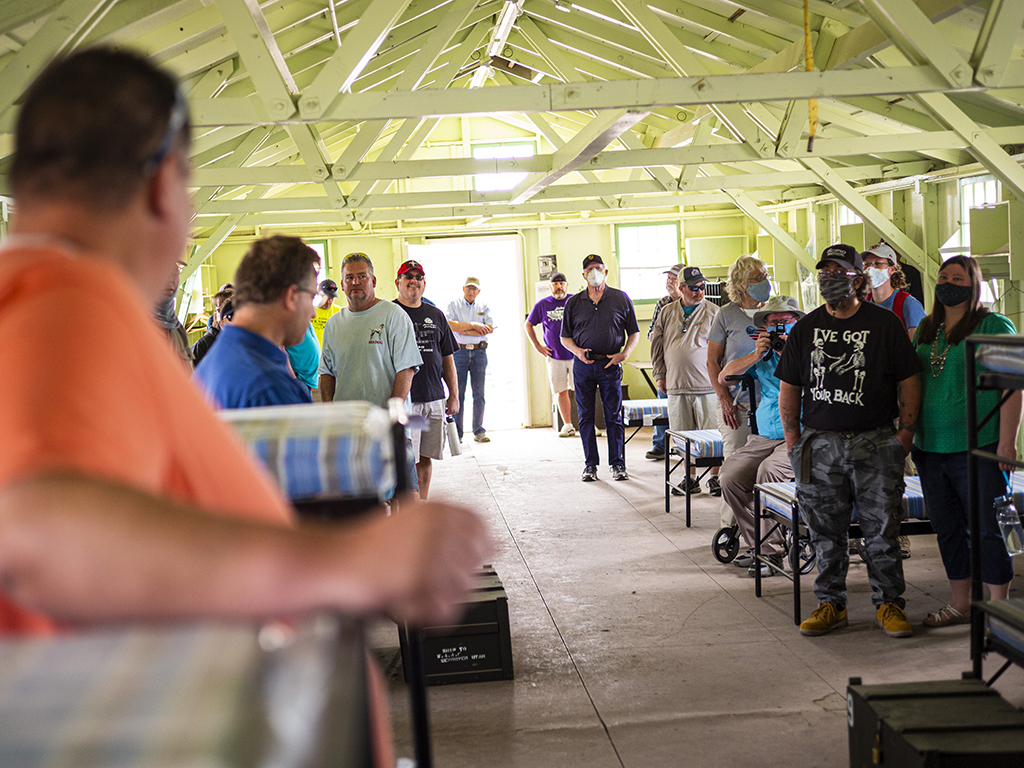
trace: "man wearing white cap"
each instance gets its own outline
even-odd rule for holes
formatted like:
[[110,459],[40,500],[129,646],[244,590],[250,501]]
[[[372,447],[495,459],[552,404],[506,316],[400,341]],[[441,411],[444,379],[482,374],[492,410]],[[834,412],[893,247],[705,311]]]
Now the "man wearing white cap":
[[[489,306],[477,299],[481,290],[478,278],[468,276],[463,287],[464,298],[453,300],[449,305],[445,314],[459,346],[454,355],[458,381],[460,403],[465,403],[465,393],[468,379],[472,378],[473,412],[473,432],[475,442],[485,443],[490,441],[483,426],[485,403],[485,381],[487,362],[487,336],[493,332],[494,328]],[[460,441],[463,436],[463,408],[454,415]]]
[[911,294],[906,277],[900,264],[896,253],[887,243],[879,242],[861,254],[866,277],[870,281],[871,290],[870,301],[883,308],[892,310],[903,323],[912,340],[917,326],[924,318],[926,313],[922,303]]

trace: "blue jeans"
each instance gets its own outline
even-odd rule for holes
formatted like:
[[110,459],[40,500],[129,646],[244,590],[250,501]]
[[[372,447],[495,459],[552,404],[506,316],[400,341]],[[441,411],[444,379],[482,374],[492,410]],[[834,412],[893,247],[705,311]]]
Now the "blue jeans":
[[[653,450],[661,453],[665,453],[665,435],[668,427],[664,425],[660,425],[655,427],[653,432],[652,445]],[[657,399],[668,399],[668,395],[659,389],[656,391]]]
[[576,359],[572,370],[578,411],[580,434],[585,454],[586,466],[599,466],[599,458],[595,431],[596,417],[595,398],[599,389],[604,412],[608,449],[608,461],[610,466],[625,466],[624,455],[624,427],[622,421],[622,368],[619,364],[605,369],[605,362],[585,364]]
[[[952,581],[970,578],[970,532],[968,516],[968,452],[944,454],[920,450],[915,446],[911,454],[918,470],[929,518],[937,536],[937,541],[947,577]],[[981,576],[984,583],[995,585],[1005,584],[1013,578],[1014,570],[996,521],[993,502],[996,497],[1006,494],[1008,485],[1006,476],[995,462],[978,460],[981,524]],[[996,443],[982,448],[995,454]]]
[[473,435],[484,433],[483,421],[485,406],[485,378],[487,363],[487,354],[485,349],[477,349],[471,350],[460,348],[453,355],[457,374],[460,405],[460,410],[454,415],[458,434],[461,440],[464,434],[463,423],[464,405],[468,378],[472,378],[473,412]]

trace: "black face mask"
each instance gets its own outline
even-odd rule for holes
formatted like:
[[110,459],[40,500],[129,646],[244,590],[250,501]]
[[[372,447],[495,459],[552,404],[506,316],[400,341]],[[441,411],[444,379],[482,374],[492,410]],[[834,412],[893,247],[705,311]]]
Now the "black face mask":
[[853,282],[856,278],[840,275],[835,275],[819,278],[819,288],[823,299],[831,306],[836,306],[852,296],[854,292]]
[[974,291],[971,286],[958,285],[947,282],[937,284],[936,289],[936,298],[945,306],[950,307],[957,306],[970,300]]

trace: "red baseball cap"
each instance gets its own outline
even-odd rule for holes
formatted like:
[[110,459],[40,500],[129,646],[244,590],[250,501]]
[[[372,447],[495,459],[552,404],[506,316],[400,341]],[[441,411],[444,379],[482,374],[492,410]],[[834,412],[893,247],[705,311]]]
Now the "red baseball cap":
[[420,263],[414,260],[407,260],[398,268],[397,276],[399,277],[408,272],[413,271],[419,272],[421,276],[425,276],[425,272],[424,269]]

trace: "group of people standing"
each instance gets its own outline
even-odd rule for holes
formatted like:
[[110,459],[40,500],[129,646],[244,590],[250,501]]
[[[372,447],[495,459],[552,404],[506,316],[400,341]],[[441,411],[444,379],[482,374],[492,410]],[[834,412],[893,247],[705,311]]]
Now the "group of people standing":
[[[706,280],[698,267],[677,264],[665,272],[667,294],[655,307],[649,332],[653,370],[659,397],[668,398],[669,427],[674,431],[720,429],[725,459],[719,475],[709,477],[708,492],[723,495],[722,524],[736,524],[749,548],[734,563],[767,577],[783,570],[781,533],[776,531],[761,542],[761,564],[754,561],[753,491],[756,483],[795,480],[802,518],[810,530],[818,572],[814,588],[821,605],[800,625],[803,635],[822,635],[847,624],[846,577],[851,546],[848,535],[854,508],[864,536],[861,542],[878,623],[892,637],[909,637],[913,632],[905,611],[903,566],[910,547],[899,536],[906,472],[919,473],[927,507],[951,588],[950,603],[923,617],[925,627],[967,623],[970,609],[966,414],[963,340],[969,335],[1016,333],[1011,321],[981,305],[982,274],[976,260],[962,256],[947,260],[939,270],[932,313],[910,291],[915,270],[902,264],[896,250],[882,241],[862,253],[843,243],[826,248],[816,266],[823,305],[805,314],[794,297],[774,295],[766,263],[752,256],[741,256],[729,269],[726,290],[730,301],[722,308],[705,298]],[[605,284],[606,269],[599,255],[584,259],[585,290],[569,297],[563,272],[551,275],[551,296],[538,302],[525,323],[526,334],[547,361],[550,383],[564,424],[559,435],[571,435],[569,391],[574,385],[585,458],[584,481],[596,480],[598,461],[594,419],[595,395],[600,394],[608,430],[608,459],[613,479],[626,480],[621,419],[621,364],[635,346],[639,329],[627,295]],[[1009,463],[982,462],[980,481],[982,504],[982,576],[994,600],[1007,596],[1013,571],[995,519],[993,499],[1007,493]],[[1012,461],[1021,414],[1021,394],[1013,391],[978,437],[979,445]],[[748,373],[755,379],[757,432],[751,434],[747,401],[732,377]],[[664,432],[656,431],[649,459],[665,458]],[[978,410],[996,407],[1000,392],[981,392]],[[682,486],[692,494],[702,489],[694,476]],[[544,326],[543,342],[536,337],[535,326]]]
[[425,429],[411,430],[410,445],[415,472],[410,471],[409,484],[424,499],[429,491],[433,461],[443,458],[447,417],[453,417],[462,438],[461,404],[470,376],[474,395],[474,436],[477,442],[488,442],[483,423],[487,336],[495,330],[488,307],[476,299],[481,289],[477,278],[467,278],[463,298],[450,303],[447,315],[423,297],[427,282],[423,265],[411,259],[398,268],[395,283],[398,297],[391,303],[376,296],[377,281],[371,259],[361,252],[347,255],[341,265],[341,282],[347,306],[335,306],[339,288],[332,279],[316,280],[321,265],[319,254],[296,237],[277,235],[254,242],[240,263],[234,278],[230,319],[221,306],[216,311],[217,335],[210,341],[193,376],[217,407],[232,408],[358,400],[384,407],[392,397],[408,401],[409,412],[424,419]]

